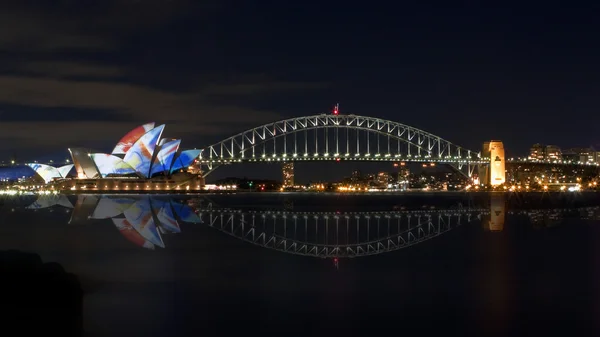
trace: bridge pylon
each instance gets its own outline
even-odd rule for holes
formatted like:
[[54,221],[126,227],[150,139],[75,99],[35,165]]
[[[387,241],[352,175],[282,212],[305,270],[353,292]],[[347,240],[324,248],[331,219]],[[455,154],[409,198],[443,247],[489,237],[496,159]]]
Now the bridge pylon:
[[489,159],[489,165],[479,165],[479,175],[481,184],[496,186],[504,184],[506,180],[506,172],[505,163],[506,163],[504,147],[502,141],[497,140],[485,141],[483,145],[482,157]]

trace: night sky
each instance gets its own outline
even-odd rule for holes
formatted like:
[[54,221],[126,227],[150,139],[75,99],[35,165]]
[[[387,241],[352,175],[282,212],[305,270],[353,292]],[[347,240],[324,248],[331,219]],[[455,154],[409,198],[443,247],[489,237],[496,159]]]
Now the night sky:
[[598,7],[576,6],[574,1],[510,4],[497,1],[492,5],[452,5],[446,2],[410,4],[404,2],[300,1],[88,0],[38,1],[21,0],[0,7],[0,157],[7,159],[14,154],[26,161],[50,155],[66,159],[68,146],[85,146],[108,152],[125,132],[145,122],[167,123],[164,137],[182,137],[182,147],[198,149],[251,127],[282,118],[327,112],[338,101],[342,112],[379,117],[421,128],[465,147],[479,150],[484,140],[503,139],[508,156],[525,154],[532,143],[543,142],[563,147],[600,145],[600,52]]

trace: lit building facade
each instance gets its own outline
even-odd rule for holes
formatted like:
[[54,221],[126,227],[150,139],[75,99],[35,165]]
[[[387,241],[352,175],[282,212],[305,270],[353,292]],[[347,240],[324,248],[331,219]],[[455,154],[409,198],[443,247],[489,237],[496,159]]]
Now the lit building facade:
[[543,160],[545,157],[545,149],[544,145],[538,143],[533,145],[530,149],[530,153],[528,159],[533,160]]
[[398,182],[408,182],[410,175],[410,169],[406,166],[401,166],[398,171],[398,175],[397,178]]
[[362,175],[361,171],[357,170],[354,170],[352,173],[351,178],[351,182],[356,183],[361,181],[362,179]]
[[550,160],[562,160],[562,153],[560,147],[553,145],[547,145],[545,149],[545,159]]
[[407,183],[409,179],[410,173],[410,171],[408,167],[405,162],[402,162],[398,163],[394,163],[394,167],[396,167],[398,171],[397,172],[397,182],[400,183]]
[[562,153],[561,148],[555,145],[545,145],[538,143],[533,145],[530,149],[530,153],[529,154],[528,159],[533,160],[562,160]]
[[292,162],[288,162],[283,164],[282,168],[283,180],[283,187],[290,187],[294,186],[294,163]]
[[[34,163],[28,164],[50,189],[89,190],[172,190],[196,190],[201,188],[205,185],[199,167],[195,165],[202,150],[179,150],[180,140],[161,138],[165,125],[154,127],[154,123],[148,123],[134,129],[126,134],[117,144],[112,153],[99,153],[83,148],[69,148],[73,164],[56,167]],[[74,167],[76,176],[70,174]]]
[[565,160],[574,162],[589,163],[598,163],[598,152],[591,148],[572,148],[565,151]]
[[387,172],[379,172],[376,180],[378,185],[385,187],[391,182],[391,177],[389,173]]
[[503,144],[501,141],[494,140],[484,143],[482,154],[485,157],[490,158],[490,162],[489,169],[482,170],[483,172],[480,171],[481,182],[485,184],[489,184],[493,186],[501,185],[505,183],[506,179],[505,158],[505,154]]

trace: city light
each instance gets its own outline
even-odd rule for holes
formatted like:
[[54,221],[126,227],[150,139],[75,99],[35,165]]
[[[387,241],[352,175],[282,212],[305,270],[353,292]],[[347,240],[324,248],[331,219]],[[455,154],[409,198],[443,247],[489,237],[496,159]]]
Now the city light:
[[[463,190],[486,190],[518,192],[585,190],[594,190],[600,177],[596,171],[600,152],[592,148],[563,149],[554,145],[534,144],[527,155],[505,158],[503,142],[497,140],[487,141],[480,152],[466,150],[445,141],[439,137],[420,131],[403,140],[414,146],[393,150],[397,140],[390,137],[400,133],[406,127],[401,124],[374,118],[351,115],[340,115],[334,118],[325,114],[315,116],[300,117],[276,122],[252,129],[202,150],[206,155],[188,160],[177,171],[198,174],[199,180],[169,182],[149,178],[152,174],[144,168],[145,179],[138,180],[144,190],[168,190],[172,189],[203,190],[204,182],[201,168],[208,166],[211,173],[214,165],[241,163],[252,161],[280,162],[283,166],[277,186],[257,186],[250,183],[243,188],[291,191],[310,189],[304,186],[296,186],[294,171],[294,161],[341,161],[342,156],[345,162],[392,162],[394,172],[376,173],[358,182],[351,178],[328,182],[323,190],[333,191],[396,190],[426,190],[430,191]],[[122,158],[111,154],[90,153],[83,148],[78,155],[71,148],[72,160],[66,159],[65,163],[74,163],[76,167],[68,177],[60,173],[58,166],[46,171],[39,169],[38,175],[52,179],[45,179],[46,186],[35,187],[27,181],[10,182],[6,185],[20,185],[31,190],[39,189],[80,190],[95,191],[99,190],[138,189],[128,183],[116,180],[122,172],[110,177],[118,168],[133,167]],[[369,136],[365,141],[349,141],[347,133],[354,130],[365,131]],[[451,166],[461,177],[436,175],[440,171]],[[295,141],[304,135],[311,134],[310,140]],[[80,159],[89,161],[84,172]],[[91,180],[76,186],[74,180]],[[262,134],[260,147],[254,138]],[[138,136],[143,136],[148,130],[139,129]],[[336,103],[333,113],[339,113],[339,107]],[[307,131],[314,131],[315,140],[312,144],[312,134]],[[85,173],[93,170],[95,165],[99,172]],[[273,140],[272,147],[264,142]],[[344,136],[338,137],[338,127]],[[376,142],[370,137],[375,136],[379,137]],[[35,168],[44,166],[41,161]],[[158,129],[151,125],[150,130]],[[286,139],[282,144],[277,142]]]

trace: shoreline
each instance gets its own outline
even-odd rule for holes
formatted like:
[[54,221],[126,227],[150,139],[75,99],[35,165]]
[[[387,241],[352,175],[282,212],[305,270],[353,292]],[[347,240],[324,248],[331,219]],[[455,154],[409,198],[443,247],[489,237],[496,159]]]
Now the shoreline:
[[[137,191],[125,190],[89,190],[85,191],[81,190],[74,191],[70,190],[21,191],[17,190],[9,190],[12,192],[18,192],[18,194],[56,194],[63,195],[96,194],[153,194],[157,195],[164,194],[184,195],[193,194],[320,194],[343,195],[393,195],[416,194],[489,194],[512,194],[517,195],[540,194],[563,194],[567,195],[588,194],[600,194],[600,190],[564,191],[514,191],[506,190],[502,191],[488,190],[476,190],[428,191],[416,190],[394,191],[347,192],[333,191],[280,191],[276,190],[270,191],[228,190],[189,190],[185,191],[177,190],[141,190]],[[7,193],[1,193],[4,195],[10,195]]]

